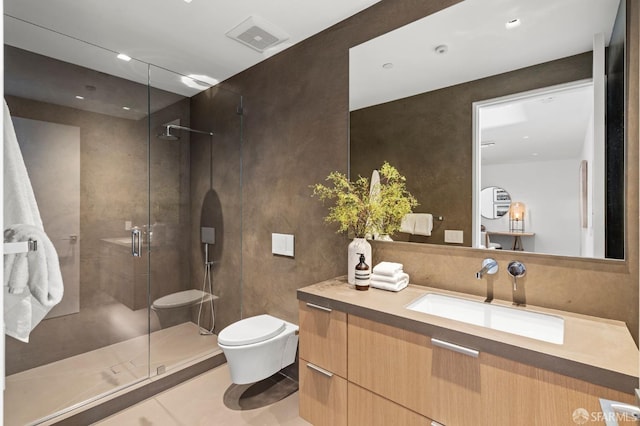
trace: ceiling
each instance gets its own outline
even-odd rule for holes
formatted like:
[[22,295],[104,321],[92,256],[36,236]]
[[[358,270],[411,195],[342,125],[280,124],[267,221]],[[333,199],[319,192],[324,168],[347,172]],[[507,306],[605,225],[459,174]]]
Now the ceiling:
[[552,92],[542,93],[520,99],[508,101],[480,108],[479,119],[482,165],[499,164],[513,164],[536,161],[552,161],[583,158],[583,151],[593,115],[593,85],[587,84]]
[[[146,64],[157,65],[149,70],[152,86],[185,96],[192,96],[211,85],[210,79],[222,81],[380,1],[378,0],[326,0],[313,2],[296,0],[244,0],[240,1],[216,0],[193,0],[188,3],[183,0],[4,0],[4,36],[5,44],[143,84],[147,83],[148,70]],[[259,52],[226,36],[228,32],[251,16],[273,27],[274,31],[283,32],[288,39],[263,52]],[[128,62],[116,59],[116,53],[124,53],[134,59]],[[201,76],[186,82],[179,76],[167,70],[186,76]]]
[[[604,34],[605,45],[609,44],[620,0],[466,0],[350,49],[350,110],[355,110],[559,59],[593,50],[594,33]],[[528,98],[483,108],[480,122],[482,143],[491,145],[481,149],[482,164],[509,164],[532,161],[550,161],[580,157],[593,113],[593,87],[589,87]],[[521,24],[508,29],[506,23],[517,18]]]
[[[592,50],[594,34],[602,32],[608,45],[620,0],[466,0],[460,3],[350,49],[350,111],[498,74]],[[521,25],[511,29],[506,29],[506,22],[519,18]],[[435,49],[444,45],[446,49]]]

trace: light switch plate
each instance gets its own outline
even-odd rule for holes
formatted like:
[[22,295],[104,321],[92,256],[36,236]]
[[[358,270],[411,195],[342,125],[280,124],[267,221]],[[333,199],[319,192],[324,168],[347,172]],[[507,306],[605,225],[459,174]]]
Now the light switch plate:
[[445,230],[444,239],[445,243],[449,243],[462,244],[463,242],[463,231],[461,230]]
[[286,234],[272,233],[272,254],[293,257],[294,255],[294,235],[290,234]]

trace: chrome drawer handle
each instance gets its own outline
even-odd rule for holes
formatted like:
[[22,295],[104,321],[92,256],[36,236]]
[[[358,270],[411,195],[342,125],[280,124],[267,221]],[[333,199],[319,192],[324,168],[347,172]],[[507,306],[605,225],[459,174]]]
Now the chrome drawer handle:
[[327,312],[332,312],[332,310],[333,309],[322,306],[306,302],[306,306]]
[[431,343],[435,346],[454,351],[471,357],[478,358],[479,354],[479,351],[451,343],[434,338],[431,338]]
[[315,365],[311,363],[307,363],[307,367],[326,376],[330,378],[333,376],[333,373]]

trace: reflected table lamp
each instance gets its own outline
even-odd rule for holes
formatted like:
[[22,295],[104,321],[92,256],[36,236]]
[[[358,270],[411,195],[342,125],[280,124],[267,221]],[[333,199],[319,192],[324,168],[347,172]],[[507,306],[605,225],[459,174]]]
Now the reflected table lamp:
[[511,202],[509,209],[509,232],[525,232],[525,226],[524,222],[525,216],[525,211],[526,207],[524,203],[520,202]]

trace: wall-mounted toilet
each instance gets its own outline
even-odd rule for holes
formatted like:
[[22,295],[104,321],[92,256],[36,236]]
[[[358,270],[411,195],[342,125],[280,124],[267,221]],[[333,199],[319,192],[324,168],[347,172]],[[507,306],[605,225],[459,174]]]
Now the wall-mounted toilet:
[[218,297],[197,289],[191,289],[166,295],[155,300],[150,308],[157,314],[162,329],[186,322],[193,321],[193,316],[192,307],[197,306],[201,303],[209,302],[213,298],[215,302]]
[[240,384],[249,384],[265,379],[294,362],[298,343],[298,326],[272,316],[265,314],[243,319],[224,328],[218,335],[218,344],[225,354],[233,383]]

